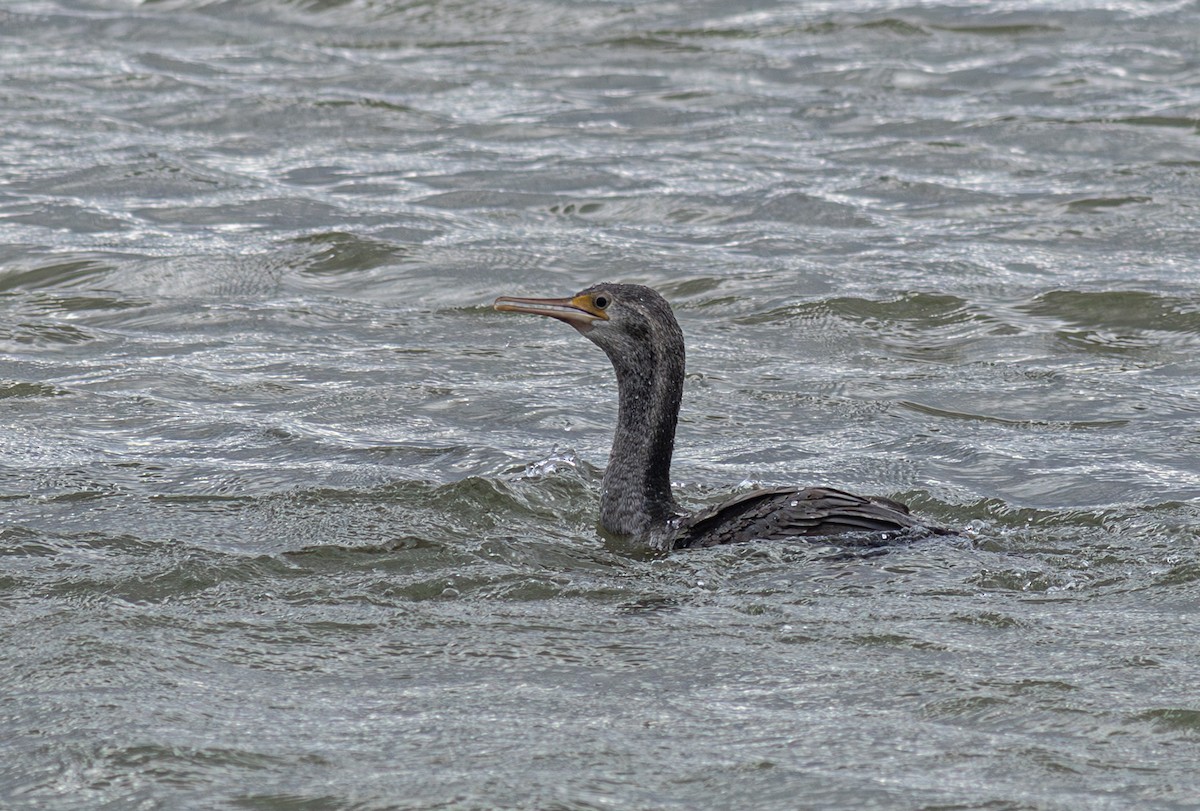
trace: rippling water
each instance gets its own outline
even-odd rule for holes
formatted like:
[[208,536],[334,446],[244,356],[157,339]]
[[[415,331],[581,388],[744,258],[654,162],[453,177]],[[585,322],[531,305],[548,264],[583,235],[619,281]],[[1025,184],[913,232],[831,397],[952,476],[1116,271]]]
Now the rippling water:
[[[1197,5],[1183,2],[817,3],[315,0],[11,0],[0,7],[0,500],[0,807],[16,809],[1191,808],[1200,792],[1200,292],[1200,49]],[[565,295],[600,279],[651,283],[673,300],[689,343],[689,374],[674,477],[692,507],[757,484],[826,483],[896,497],[967,534],[861,559],[824,544],[747,545],[653,558],[599,536],[594,516],[616,401],[604,355],[561,324],[491,312],[496,294]]]

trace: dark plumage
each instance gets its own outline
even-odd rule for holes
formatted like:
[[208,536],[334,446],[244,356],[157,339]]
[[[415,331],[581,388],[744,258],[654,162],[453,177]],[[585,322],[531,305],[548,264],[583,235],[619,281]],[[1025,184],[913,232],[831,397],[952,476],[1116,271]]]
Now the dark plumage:
[[679,508],[671,492],[670,469],[684,377],[685,355],[683,336],[669,304],[655,290],[639,285],[603,283],[565,299],[497,298],[496,310],[546,315],[567,322],[603,349],[614,366],[618,385],[619,411],[610,460],[603,479],[600,517],[602,526],[611,533],[638,539],[659,550],[710,546],[743,541],[833,535],[854,532],[876,533],[875,546],[886,534],[915,529],[941,534],[947,530],[922,523],[902,504],[888,499],[863,497],[831,488],[774,488],[743,493],[711,509],[690,516]]

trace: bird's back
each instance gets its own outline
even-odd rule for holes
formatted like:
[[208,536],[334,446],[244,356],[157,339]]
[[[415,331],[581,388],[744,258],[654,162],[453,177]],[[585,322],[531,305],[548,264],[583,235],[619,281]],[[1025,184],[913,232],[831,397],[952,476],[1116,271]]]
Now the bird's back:
[[948,530],[925,524],[911,515],[906,505],[884,498],[869,498],[830,488],[816,487],[807,488],[781,487],[744,493],[684,521],[673,544],[676,549],[712,546],[758,540],[772,540],[857,533],[856,540],[875,540],[870,545],[881,545],[891,542],[884,534],[916,530],[945,535]]

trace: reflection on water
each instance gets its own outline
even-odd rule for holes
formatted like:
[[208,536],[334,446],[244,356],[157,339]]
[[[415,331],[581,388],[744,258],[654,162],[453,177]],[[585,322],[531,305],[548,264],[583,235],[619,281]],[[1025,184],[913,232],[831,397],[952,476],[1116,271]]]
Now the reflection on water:
[[[801,5],[370,2],[27,0],[0,10],[0,420],[0,597],[4,700],[0,804],[7,808],[575,808],[818,807],[1186,807],[1196,793],[1196,710],[1186,690],[1197,654],[1200,300],[1195,262],[1197,10],[1187,3],[1100,6]],[[496,294],[566,295],[601,279],[652,283],[677,306],[690,360],[674,475],[682,502],[696,508],[757,484],[825,483],[898,498],[965,535],[859,557],[826,543],[734,546],[661,559],[597,531],[597,495],[616,405],[605,357],[558,323],[515,323],[490,312]]]

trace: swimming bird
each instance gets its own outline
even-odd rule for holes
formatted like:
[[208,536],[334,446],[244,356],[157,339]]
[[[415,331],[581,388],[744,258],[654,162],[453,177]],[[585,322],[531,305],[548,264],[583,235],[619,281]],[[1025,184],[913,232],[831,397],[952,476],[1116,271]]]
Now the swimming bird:
[[685,352],[682,332],[668,302],[652,288],[634,284],[599,283],[565,299],[500,296],[494,303],[495,310],[548,316],[567,323],[605,351],[615,371],[618,390],[618,417],[609,462],[602,480],[599,523],[610,534],[631,538],[659,551],[711,546],[744,541],[871,533],[864,545],[884,545],[898,533],[946,534],[948,530],[921,522],[900,502],[880,497],[866,497],[827,487],[778,487],[745,492],[707,510],[691,515],[680,508],[671,490],[670,471],[685,372]]

